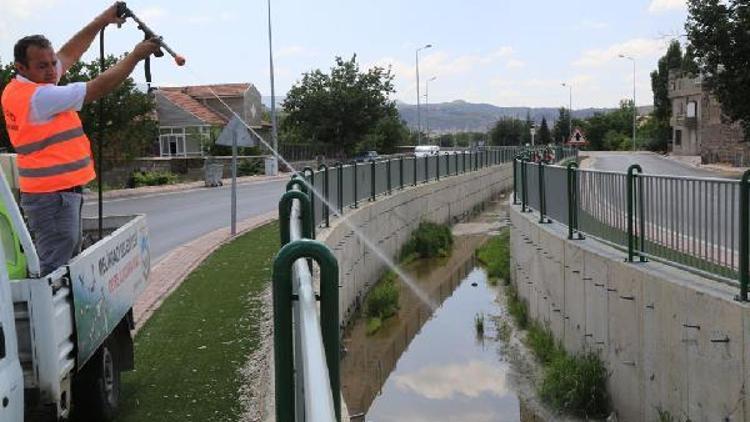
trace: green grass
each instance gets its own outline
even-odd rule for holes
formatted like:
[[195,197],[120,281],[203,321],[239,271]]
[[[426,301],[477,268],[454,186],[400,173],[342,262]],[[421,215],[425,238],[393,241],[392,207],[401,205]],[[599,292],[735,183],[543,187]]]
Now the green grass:
[[528,319],[525,302],[518,296],[517,290],[513,284],[509,284],[506,289],[506,304],[509,312],[519,329],[526,329],[528,326]]
[[493,237],[489,240],[477,250],[477,257],[480,263],[486,268],[490,282],[493,286],[497,283],[497,279],[502,279],[506,281],[510,280],[510,231],[505,229],[498,235]]
[[383,321],[397,313],[399,305],[399,291],[396,282],[397,275],[393,271],[388,271],[369,292],[366,299],[366,316],[368,317],[367,328],[367,334],[373,334],[379,330]]
[[538,389],[540,397],[558,411],[586,417],[606,417],[609,407],[609,399],[606,387],[607,371],[598,355],[591,353],[570,356],[554,338],[549,328],[529,319],[526,305],[519,296],[514,285],[510,284],[506,289],[506,294],[508,311],[520,329],[527,329],[525,343],[543,366],[543,377]]
[[233,421],[238,419],[241,409],[238,392],[244,382],[237,372],[245,363],[247,358],[258,346],[262,336],[268,334],[259,332],[262,317],[260,295],[270,282],[272,261],[279,248],[278,223],[273,223],[253,230],[219,249],[188,277],[151,318],[137,336],[135,349],[136,371],[123,374],[121,413],[117,420],[122,422],[161,421]]

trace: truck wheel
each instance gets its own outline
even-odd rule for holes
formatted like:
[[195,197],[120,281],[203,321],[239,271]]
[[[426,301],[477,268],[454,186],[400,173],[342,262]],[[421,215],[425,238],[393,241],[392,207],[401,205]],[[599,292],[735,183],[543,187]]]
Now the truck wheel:
[[113,421],[118,409],[120,393],[120,367],[114,344],[108,338],[85,366],[75,381],[74,394],[76,420],[89,421],[99,421],[106,422]]

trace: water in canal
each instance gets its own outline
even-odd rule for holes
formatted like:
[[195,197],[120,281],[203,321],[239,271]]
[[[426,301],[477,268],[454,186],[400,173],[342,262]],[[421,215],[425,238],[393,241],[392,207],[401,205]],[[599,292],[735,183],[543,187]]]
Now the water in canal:
[[[399,314],[387,320],[378,332],[370,336],[365,333],[365,317],[350,326],[345,339],[346,354],[342,362],[342,390],[351,415],[361,415],[353,420],[378,422],[397,421],[505,421],[534,420],[522,416],[522,403],[512,386],[513,371],[498,333],[495,317],[502,312],[496,289],[488,284],[486,272],[478,264],[474,256],[475,250],[485,239],[481,236],[456,236],[453,254],[448,258],[418,261],[404,267],[421,289],[441,305],[433,312],[406,288],[401,288]],[[484,314],[484,336],[479,336],[475,328],[476,314]]]

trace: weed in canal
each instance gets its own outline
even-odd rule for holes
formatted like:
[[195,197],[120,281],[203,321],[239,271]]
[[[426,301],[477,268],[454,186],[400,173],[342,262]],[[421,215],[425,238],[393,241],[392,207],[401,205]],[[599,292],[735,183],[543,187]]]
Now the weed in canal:
[[422,221],[411,237],[409,241],[403,246],[401,254],[402,260],[406,261],[413,260],[415,256],[419,258],[432,258],[449,256],[451,252],[453,244],[453,237],[449,226],[426,221]]
[[504,228],[499,235],[493,237],[477,250],[477,257],[480,262],[486,269],[488,273],[488,280],[491,285],[497,285],[498,279],[506,280],[510,279],[510,231]]
[[507,308],[509,313],[513,318],[517,326],[521,329],[526,329],[528,326],[528,319],[526,305],[518,295],[515,285],[511,284],[507,286],[506,290]]
[[501,324],[498,329],[498,336],[500,340],[506,343],[508,343],[510,340],[512,332],[512,328],[510,324],[506,321],[502,321]]
[[609,400],[606,388],[607,371],[598,355],[591,352],[573,357],[563,352],[554,356],[544,368],[544,377],[540,389],[540,397],[559,410],[573,414],[589,417],[601,417],[607,415],[609,407]]
[[483,337],[484,335],[484,331],[485,317],[483,312],[482,312],[475,314],[474,320],[476,333],[478,337]]
[[399,291],[395,282],[397,275],[393,272],[389,270],[380,280],[367,296],[366,303],[366,314],[368,318],[367,327],[367,334],[372,334],[379,330],[383,321],[392,316],[398,311],[399,295]]
[[606,416],[609,406],[609,399],[606,387],[607,371],[598,355],[592,352],[580,355],[569,355],[555,339],[549,328],[529,320],[526,305],[519,296],[515,286],[511,284],[506,287],[507,309],[520,329],[528,329],[526,343],[543,366],[543,378],[539,388],[541,398],[560,411],[576,415],[591,417]]

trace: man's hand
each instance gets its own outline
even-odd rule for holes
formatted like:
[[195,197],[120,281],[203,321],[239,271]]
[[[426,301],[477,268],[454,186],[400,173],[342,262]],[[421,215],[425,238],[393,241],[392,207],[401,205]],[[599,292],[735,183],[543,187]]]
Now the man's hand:
[[153,54],[156,54],[160,52],[160,45],[158,41],[154,39],[147,39],[137,44],[131,53],[139,60],[143,60]]
[[119,17],[117,15],[117,2],[102,12],[97,18],[102,24],[104,26],[111,24],[117,24],[119,25],[125,23],[125,18]]

